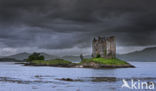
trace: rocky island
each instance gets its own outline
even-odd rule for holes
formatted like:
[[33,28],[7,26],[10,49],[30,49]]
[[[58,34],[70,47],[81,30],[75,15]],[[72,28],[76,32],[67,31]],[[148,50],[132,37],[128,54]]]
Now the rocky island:
[[85,68],[121,68],[136,67],[124,61],[117,58],[116,57],[116,46],[115,37],[113,36],[110,37],[102,37],[94,38],[92,44],[92,58],[88,58],[88,59],[83,58],[83,55],[80,55],[81,61],[78,63],[73,63],[69,61],[62,59],[45,60],[44,61],[44,56],[43,56],[38,53],[34,53],[28,57],[27,61],[28,62],[24,64],[26,65],[39,66],[47,66],[64,67],[68,67]]
[[31,66],[29,65],[34,66],[47,66],[62,67],[67,67],[72,68],[70,67],[74,68],[72,67],[77,68],[125,68],[134,67],[134,66],[124,61],[117,59],[112,59],[96,58],[92,58],[90,59],[85,59],[79,63],[73,63],[69,61],[62,59],[45,60],[34,60],[30,62],[25,63],[26,66]]

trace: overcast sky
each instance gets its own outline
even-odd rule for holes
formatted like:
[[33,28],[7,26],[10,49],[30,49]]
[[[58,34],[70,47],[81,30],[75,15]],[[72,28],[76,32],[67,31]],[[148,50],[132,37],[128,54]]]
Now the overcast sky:
[[9,55],[21,52],[35,52],[33,51],[41,52],[45,52],[56,55],[79,55],[80,53],[89,54],[91,53],[91,41],[95,36],[99,36],[112,35],[116,36],[117,42],[117,53],[125,53],[145,48],[146,47],[155,46],[156,44],[156,0],[0,0],[0,55]]

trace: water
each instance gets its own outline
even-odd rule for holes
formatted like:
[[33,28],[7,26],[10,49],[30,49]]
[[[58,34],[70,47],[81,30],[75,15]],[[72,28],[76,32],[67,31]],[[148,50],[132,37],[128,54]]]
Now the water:
[[[131,81],[128,79],[134,79],[144,81],[152,81],[156,83],[156,62],[132,62],[130,63],[136,66],[136,68],[128,68],[108,69],[98,69],[78,68],[69,68],[49,67],[42,67],[24,66],[21,64],[17,64],[5,62],[1,62],[0,65],[0,91],[126,91],[130,89],[125,88],[121,88],[123,78],[129,81]],[[60,80],[63,78],[70,78],[76,80],[74,81],[68,81]]]

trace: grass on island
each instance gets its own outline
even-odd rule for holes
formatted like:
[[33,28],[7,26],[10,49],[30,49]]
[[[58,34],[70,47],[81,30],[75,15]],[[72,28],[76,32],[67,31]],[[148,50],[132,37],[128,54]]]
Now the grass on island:
[[101,64],[110,65],[123,65],[128,64],[128,63],[119,59],[115,58],[105,59],[107,58],[92,58],[88,59],[85,59],[79,63],[81,63],[81,64],[85,63],[94,62]]
[[69,61],[63,59],[59,59],[47,60],[34,60],[30,62],[31,64],[38,65],[61,65],[76,64],[80,64],[93,62],[101,64],[110,65],[123,65],[128,64],[128,63],[119,59],[115,58],[108,59],[104,58],[91,58],[89,59],[85,59],[79,63],[73,63]]
[[34,60],[30,62],[31,64],[40,65],[65,65],[73,63],[71,62],[66,60],[60,59],[55,59],[51,60]]
[[60,65],[64,66],[67,65],[65,66],[72,65],[82,65],[80,64],[84,65],[82,64],[87,63],[93,62],[106,65],[124,65],[128,64],[128,63],[119,59],[115,58],[104,58],[98,57],[100,58],[96,58],[82,59],[84,60],[79,63],[73,63],[69,61],[63,59],[59,59],[45,60],[35,60],[29,61],[29,64],[33,65],[37,65],[40,66],[38,65],[51,66],[59,66]]

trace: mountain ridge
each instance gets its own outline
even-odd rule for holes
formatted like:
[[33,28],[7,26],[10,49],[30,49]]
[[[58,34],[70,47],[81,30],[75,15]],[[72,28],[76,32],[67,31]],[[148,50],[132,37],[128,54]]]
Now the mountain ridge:
[[[131,52],[131,53],[117,55],[117,59],[118,58],[122,60],[129,61],[144,62],[156,62],[156,54],[155,56],[156,52],[156,47],[148,47],[150,48],[146,48],[140,51]],[[82,60],[80,58],[80,56],[75,56],[69,55],[71,56],[67,55],[69,56],[63,56],[61,57],[49,54],[43,52],[39,53],[44,56],[46,60],[60,58],[65,60],[74,61],[78,61]],[[25,52],[22,53],[20,53],[8,56],[2,56],[0,59],[5,59],[9,58],[15,60],[23,60],[27,58],[28,58],[28,56],[32,54]],[[85,55],[84,58],[91,58],[91,55]]]
[[[15,54],[13,55],[0,57],[2,58],[0,59],[5,58],[9,58],[12,59],[10,58],[14,59],[21,60],[21,61],[28,58],[29,56],[30,54],[31,56],[31,53],[23,52],[21,53]],[[41,52],[40,54],[44,56],[46,60],[50,59],[54,59],[59,57],[52,55],[50,55],[46,53]]]
[[146,48],[140,51],[137,51],[125,54],[119,55],[117,57],[123,60],[130,61],[138,61],[151,62],[156,62],[156,47],[148,47],[150,48]]

